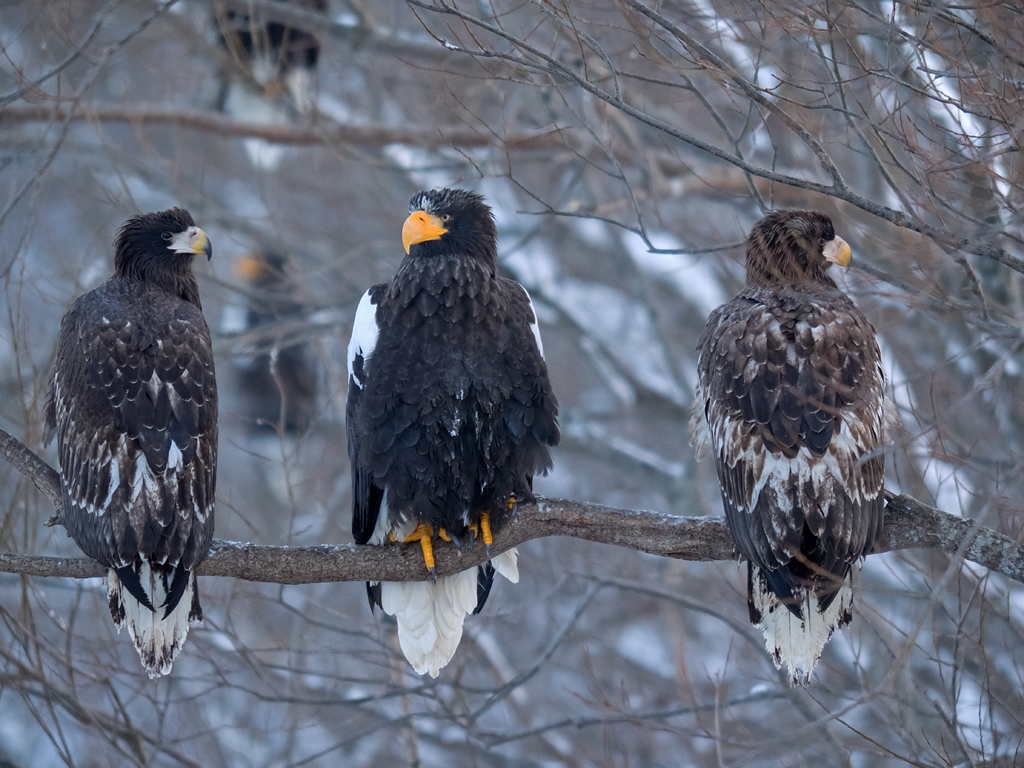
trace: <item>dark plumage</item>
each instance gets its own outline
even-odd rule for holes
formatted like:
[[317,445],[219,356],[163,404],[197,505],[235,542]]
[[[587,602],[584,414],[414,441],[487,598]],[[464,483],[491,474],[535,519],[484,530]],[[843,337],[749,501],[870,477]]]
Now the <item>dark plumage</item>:
[[[247,14],[228,9],[221,18],[220,42],[239,63],[246,63],[250,66],[258,59],[266,60],[273,68],[274,79],[286,76],[289,70],[300,68],[311,70],[316,67],[320,53],[320,43],[311,32],[275,21],[263,22]],[[283,1],[299,9],[325,14],[327,8],[326,0],[300,0],[291,2]]]
[[[371,287],[359,305],[349,350],[348,436],[353,472],[353,534],[357,543],[382,543],[389,532],[405,535],[419,522],[434,529],[427,542],[441,529],[459,542],[469,542],[479,526],[501,530],[512,500],[532,500],[532,477],[552,466],[549,448],[558,443],[557,406],[548,378],[532,304],[523,286],[497,276],[496,229],[491,211],[478,194],[444,188],[414,195],[403,234],[408,254],[392,281]],[[459,582],[458,636],[464,613],[483,607],[495,570],[489,566]],[[455,650],[425,642],[420,654],[406,632],[402,647],[418,671],[436,674]],[[441,611],[426,595],[409,600],[410,610]],[[371,601],[396,614],[377,585],[369,585]],[[516,566],[505,554],[493,561],[499,572]],[[400,638],[410,621],[398,611]]]
[[870,323],[827,273],[830,263],[849,263],[849,246],[836,235],[830,218],[818,212],[783,211],[770,214],[755,225],[746,242],[747,285],[738,296],[712,313],[698,345],[699,386],[690,423],[695,443],[714,452],[726,515],[737,548],[749,562],[748,585],[751,622],[761,627],[776,664],[787,663],[794,681],[806,683],[828,637],[851,620],[850,567],[868,552],[879,534],[883,517],[884,448],[895,417],[886,401],[879,349]]
[[217,396],[211,343],[191,265],[195,255],[213,253],[207,237],[184,208],[134,216],[122,226],[115,241],[115,274],[102,285],[77,299],[62,320],[45,413],[48,433],[56,433],[64,502],[63,523],[85,553],[111,569],[108,581],[111,614],[118,627],[126,623],[149,675],[166,674],[188,631],[188,619],[202,619],[193,571],[205,557],[213,535],[217,452]]

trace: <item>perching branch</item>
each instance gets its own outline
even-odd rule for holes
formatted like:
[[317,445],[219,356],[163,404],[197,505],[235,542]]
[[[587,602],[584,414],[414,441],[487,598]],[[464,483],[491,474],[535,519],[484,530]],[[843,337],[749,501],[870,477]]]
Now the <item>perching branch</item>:
[[558,129],[551,128],[503,136],[498,141],[494,133],[485,133],[460,125],[442,127],[418,125],[400,126],[345,124],[325,120],[312,125],[259,125],[235,120],[218,113],[147,107],[122,108],[118,107],[81,106],[70,112],[65,106],[39,105],[9,107],[0,112],[0,126],[13,124],[60,121],[142,125],[166,125],[236,138],[257,138],[275,144],[295,146],[341,144],[376,147],[397,144],[433,149],[450,146],[471,148],[499,144],[508,150],[532,150],[562,147]]
[[[736,555],[725,522],[722,518],[673,516],[654,512],[627,510],[571,500],[539,499],[536,504],[521,504],[491,545],[491,557],[530,540],[550,536],[569,536],[598,543],[610,544],[677,559],[706,561],[734,559]],[[215,540],[209,556],[198,569],[200,574],[283,584],[296,584],[370,580],[411,581],[427,579],[419,545],[359,546],[350,544],[303,547],[246,544]],[[909,548],[931,548],[962,557],[1024,583],[1024,548],[1012,539],[969,520],[938,510],[902,494],[889,499],[883,536],[874,549],[876,553]],[[0,571],[27,575],[84,578],[104,575],[105,569],[93,560],[0,553]],[[57,505],[61,499],[58,473],[15,438],[0,429],[0,452]],[[452,574],[486,561],[484,546],[458,550],[454,544],[438,543],[435,549],[438,575]]]

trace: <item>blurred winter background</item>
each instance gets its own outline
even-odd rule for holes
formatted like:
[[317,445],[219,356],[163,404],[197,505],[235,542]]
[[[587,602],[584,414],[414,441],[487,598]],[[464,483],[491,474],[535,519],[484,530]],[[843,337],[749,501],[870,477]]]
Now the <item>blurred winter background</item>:
[[[854,249],[854,267],[837,278],[878,328],[889,384],[906,426],[889,462],[888,486],[1020,538],[1023,521],[1022,275],[997,260],[1024,259],[1022,131],[1024,124],[1024,17],[1019,2],[735,0],[457,3],[350,0],[179,0],[4,0],[0,11],[0,424],[55,463],[54,448],[40,448],[42,400],[59,320],[73,299],[110,275],[114,231],[135,212],[186,205],[214,242],[215,258],[198,268],[205,313],[214,333],[221,395],[218,537],[291,545],[349,541],[350,486],[344,434],[345,348],[358,296],[397,269],[407,200],[416,189],[453,184],[480,190],[496,210],[503,272],[527,285],[536,303],[564,431],[553,474],[537,480],[538,493],[685,515],[722,514],[712,466],[695,464],[685,428],[695,377],[694,347],[708,313],[742,285],[742,237],[767,208],[800,206],[825,210]],[[1024,763],[1024,586],[929,550],[869,557],[854,625],[829,644],[809,690],[791,690],[774,670],[745,614],[745,569],[734,563],[679,562],[569,539],[541,539],[521,547],[521,584],[498,583],[483,614],[469,620],[460,651],[436,681],[415,676],[398,653],[393,624],[370,615],[361,583],[285,587],[208,577],[200,581],[207,622],[193,629],[170,678],[148,681],[127,638],[115,636],[101,582],[0,576],[0,766],[621,765],[1010,766]],[[0,461],[0,551],[77,556],[64,531],[42,526],[53,510],[22,475]],[[850,186],[834,197],[813,141]],[[892,210],[930,226],[930,237],[893,224]]]

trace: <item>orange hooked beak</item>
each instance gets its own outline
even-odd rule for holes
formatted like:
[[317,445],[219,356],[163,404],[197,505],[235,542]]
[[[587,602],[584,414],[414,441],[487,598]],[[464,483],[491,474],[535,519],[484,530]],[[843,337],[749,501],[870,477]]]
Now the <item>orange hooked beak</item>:
[[438,240],[448,231],[444,226],[439,217],[430,215],[419,209],[408,216],[403,226],[402,233],[403,246],[407,255],[413,244],[434,240]]

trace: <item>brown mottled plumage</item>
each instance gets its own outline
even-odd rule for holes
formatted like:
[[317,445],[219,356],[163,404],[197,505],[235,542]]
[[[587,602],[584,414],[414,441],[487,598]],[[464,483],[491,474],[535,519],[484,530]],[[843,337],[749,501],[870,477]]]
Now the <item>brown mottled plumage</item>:
[[698,345],[698,388],[690,424],[696,446],[709,446],[715,458],[727,520],[738,550],[749,561],[748,588],[751,621],[762,629],[776,665],[786,664],[794,681],[806,684],[829,635],[852,619],[851,568],[869,550],[879,534],[883,517],[883,453],[894,416],[883,395],[884,381],[874,328],[826,272],[831,263],[849,263],[849,249],[825,214],[808,211],[772,212],[754,226],[746,242],[747,285],[738,296],[712,313]]
[[183,208],[131,217],[121,228],[115,242],[115,274],[102,285],[77,299],[62,320],[45,412],[48,434],[56,433],[64,503],[63,524],[84,552],[108,568],[109,609],[118,628],[126,624],[150,677],[167,673],[188,632],[188,620],[202,618],[194,571],[206,555],[213,535],[217,453],[217,397],[211,341],[191,264],[198,253],[212,254],[207,236]]

